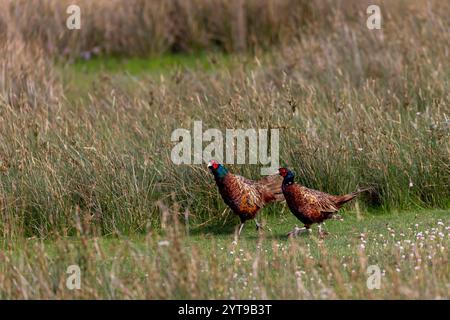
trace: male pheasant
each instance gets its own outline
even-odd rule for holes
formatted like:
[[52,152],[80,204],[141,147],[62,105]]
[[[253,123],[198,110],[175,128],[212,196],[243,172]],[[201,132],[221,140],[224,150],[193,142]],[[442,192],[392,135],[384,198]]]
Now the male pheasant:
[[239,216],[241,222],[238,233],[239,236],[246,221],[251,219],[255,219],[257,231],[261,226],[256,219],[256,216],[263,207],[269,203],[276,201],[283,201],[284,197],[281,189],[281,185],[283,180],[278,174],[268,176],[258,181],[254,181],[241,176],[230,173],[223,165],[212,159],[207,165],[213,174],[220,193],[224,201],[231,209],[235,214]]
[[286,168],[279,168],[279,174],[283,177],[282,190],[289,208],[294,215],[304,224],[303,228],[296,228],[287,235],[290,236],[296,236],[301,233],[308,231],[313,223],[318,223],[319,227],[319,236],[323,236],[327,233],[322,231],[321,226],[322,222],[333,217],[338,210],[347,202],[351,201],[353,199],[360,193],[369,189],[359,190],[349,194],[336,196],[312,189],[307,188],[293,181],[295,176],[293,172]]

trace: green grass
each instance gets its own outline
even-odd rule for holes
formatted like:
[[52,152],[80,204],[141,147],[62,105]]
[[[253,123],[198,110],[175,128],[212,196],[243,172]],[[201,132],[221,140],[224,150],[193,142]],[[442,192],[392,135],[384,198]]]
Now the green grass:
[[[428,229],[436,226],[436,221],[440,220],[450,222],[450,210],[435,210],[431,211],[424,210],[413,212],[381,213],[370,213],[358,214],[352,210],[343,214],[344,221],[328,220],[323,227],[330,233],[322,241],[318,235],[317,225],[313,226],[311,233],[300,235],[296,238],[290,239],[285,235],[296,226],[301,227],[302,223],[295,218],[290,212],[285,212],[281,215],[274,214],[263,217],[264,231],[257,232],[253,220],[246,223],[239,241],[239,248],[255,251],[259,236],[267,240],[265,249],[272,250],[272,241],[281,244],[288,244],[291,240],[302,246],[311,246],[313,256],[317,257],[322,252],[317,246],[319,242],[324,249],[337,255],[343,256],[354,254],[355,244],[363,233],[370,240],[367,246],[367,254],[377,254],[380,249],[376,244],[382,234],[384,239],[391,237],[387,227],[397,230],[397,239],[401,238],[399,234],[404,233],[404,239],[412,239],[417,228],[413,226],[418,223],[421,229]],[[191,236],[185,240],[187,245],[196,245],[208,254],[221,248],[228,248],[235,239],[235,232],[239,219],[233,219],[236,224],[215,225],[210,227],[198,227],[190,231]],[[141,237],[129,239],[136,243],[142,242]],[[106,243],[110,241],[118,241],[105,239]]]
[[[324,227],[330,234],[324,238],[323,243],[327,249],[338,254],[349,254],[348,245],[353,245],[356,239],[363,233],[374,240],[380,234],[389,235],[387,230],[388,226],[398,231],[402,231],[406,237],[411,237],[414,230],[413,226],[417,223],[424,228],[430,228],[435,225],[438,219],[450,221],[450,210],[422,210],[421,211],[388,213],[383,212],[373,213],[357,213],[353,211],[348,211],[342,214],[344,221],[332,220],[326,221]],[[253,249],[259,236],[285,244],[288,240],[286,234],[293,229],[296,224],[299,228],[303,224],[286,209],[280,216],[274,214],[263,216],[265,230],[260,233],[256,230],[254,222],[250,221],[246,224],[242,232],[242,244],[249,249]],[[192,237],[188,240],[205,248],[209,248],[211,237],[215,239],[214,245],[225,246],[233,241],[234,231],[239,219],[235,218],[236,226],[230,223],[223,226],[200,227],[191,231]],[[294,239],[301,245],[316,245],[319,239],[317,225],[314,225],[310,234],[303,234]]]
[[180,68],[185,69],[208,71],[216,70],[217,66],[229,64],[232,57],[221,53],[214,54],[214,53],[199,52],[190,54],[166,54],[157,56],[145,57],[121,57],[117,56],[97,57],[88,60],[82,59],[78,59],[71,65],[75,72],[86,73],[91,73],[106,72],[110,73],[125,72],[132,75],[149,74],[166,74],[171,72]]
[[205,52],[198,52],[189,54],[168,54],[145,57],[129,57],[111,56],[93,57],[90,59],[78,59],[69,64],[64,63],[60,63],[58,67],[58,72],[64,83],[66,90],[66,96],[69,100],[74,101],[81,97],[86,98],[88,93],[93,91],[100,81],[116,77],[123,78],[124,76],[135,80],[149,78],[153,81],[160,82],[162,78],[178,78],[180,73],[199,72],[208,73],[212,73],[241,65],[245,65],[246,69],[250,69],[254,63],[250,55],[228,55],[223,53]]
[[[380,240],[392,238],[388,228],[395,230],[397,239],[412,239],[419,228],[414,225],[419,224],[421,230],[434,228],[439,220],[450,223],[450,210],[430,210],[391,212],[358,213],[354,211],[347,211],[342,214],[343,220],[329,220],[325,222],[324,228],[329,234],[323,239],[319,238],[317,225],[313,225],[311,233],[299,235],[295,238],[288,238],[286,234],[296,226],[301,227],[302,223],[286,210],[280,215],[273,214],[261,216],[265,230],[257,231],[255,227],[254,221],[248,221],[245,226],[239,239],[239,248],[252,251],[256,249],[259,237],[264,239],[265,250],[272,251],[273,242],[282,245],[287,245],[292,241],[303,247],[312,247],[312,254],[316,259],[321,253],[321,248],[342,257],[354,255],[355,246],[359,241],[361,234],[370,239],[366,247],[366,252],[370,255],[378,255],[380,249],[378,245]],[[182,232],[190,233],[188,237],[182,239],[187,247],[197,246],[206,255],[225,250],[231,246],[236,239],[235,232],[240,220],[236,218],[228,223],[197,227],[188,230],[183,225]],[[145,235],[135,235],[130,236],[108,237],[101,238],[99,243],[107,248],[115,246],[125,241],[129,241],[138,247],[145,247]],[[164,237],[164,232],[157,234],[160,242]]]
[[[7,259],[0,262],[0,271],[12,278],[0,286],[0,297],[37,298],[44,294],[51,298],[53,294],[60,298],[211,298],[273,298],[277,299],[316,298],[447,298],[445,286],[450,283],[448,261],[450,215],[447,210],[373,214],[345,212],[343,221],[327,221],[326,228],[330,234],[322,240],[318,236],[315,227],[312,233],[289,239],[285,236],[298,222],[292,215],[268,216],[264,218],[265,230],[257,233],[252,222],[245,228],[239,240],[235,241],[233,225],[191,229],[188,237],[182,224],[172,223],[163,231],[142,236],[105,237],[97,238],[81,236],[50,241],[30,239],[25,242],[2,244],[5,248],[3,255]],[[78,264],[82,271],[82,290],[70,291],[64,287],[65,271],[70,264]],[[366,288],[366,267],[377,264],[382,272],[381,289],[372,291]],[[10,280],[18,275],[23,275],[22,286],[8,297],[6,289]],[[399,290],[394,287],[398,281],[402,283]],[[323,284],[322,290],[317,290],[317,283]],[[304,277],[303,283],[299,284],[299,277]],[[341,286],[352,286],[350,291]],[[425,239],[417,238],[420,232]],[[54,288],[46,292],[49,285]]]
[[[450,222],[450,210],[427,210],[391,212],[374,211],[370,212],[345,211],[341,210],[342,220],[327,220],[323,226],[330,233],[322,240],[327,249],[337,253],[349,253],[349,245],[353,245],[360,235],[364,234],[369,238],[375,239],[380,235],[389,236],[388,227],[404,233],[406,238],[410,238],[416,230],[414,224],[419,224],[421,228],[430,228],[436,225],[436,221],[440,220]],[[278,215],[265,209],[259,217],[265,229],[257,231],[253,220],[248,221],[243,230],[239,241],[240,245],[248,249],[254,249],[258,238],[262,237],[267,240],[283,243],[294,241],[303,246],[316,245],[319,240],[317,224],[313,225],[310,233],[300,235],[295,238],[289,239],[286,234],[296,226],[301,227],[302,223],[290,213],[285,205],[280,205],[284,209]],[[225,223],[218,222],[212,225],[187,227],[181,218],[180,223],[180,231],[188,237],[184,238],[186,245],[197,245],[206,252],[216,250],[220,247],[228,247],[235,239],[235,232],[240,220],[234,216],[229,216]],[[137,234],[123,235],[117,234],[113,236],[106,236],[98,238],[101,244],[107,247],[129,241],[138,246],[144,245],[147,234]],[[67,240],[77,242],[81,241],[76,237],[66,237]],[[155,233],[157,237],[164,238],[164,230]],[[54,243],[54,239],[44,241],[50,248]],[[3,247],[8,246],[3,241]]]

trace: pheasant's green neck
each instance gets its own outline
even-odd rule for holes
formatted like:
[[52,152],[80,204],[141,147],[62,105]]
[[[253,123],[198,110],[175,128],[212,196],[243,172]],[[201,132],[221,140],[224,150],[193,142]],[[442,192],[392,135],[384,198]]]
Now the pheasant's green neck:
[[216,178],[220,178],[221,179],[225,177],[228,173],[228,171],[223,165],[219,165],[219,167],[215,170],[214,174]]

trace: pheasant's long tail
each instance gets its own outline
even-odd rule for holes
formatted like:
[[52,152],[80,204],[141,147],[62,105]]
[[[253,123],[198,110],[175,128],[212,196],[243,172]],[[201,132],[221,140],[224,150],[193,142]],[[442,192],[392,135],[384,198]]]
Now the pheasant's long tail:
[[266,193],[265,197],[267,202],[276,201],[282,201],[284,200],[284,196],[281,188],[283,180],[283,179],[280,175],[276,174],[272,175],[270,175],[258,181],[259,184],[264,186],[266,191]]
[[370,187],[367,188],[359,189],[349,194],[344,195],[340,196],[336,196],[334,200],[335,203],[338,207],[339,208],[346,203],[354,199],[360,193],[372,190],[374,189]]
[[338,196],[335,197],[334,202],[338,208],[338,209],[340,208],[346,203],[354,199],[357,195],[356,193],[353,193],[349,194]]

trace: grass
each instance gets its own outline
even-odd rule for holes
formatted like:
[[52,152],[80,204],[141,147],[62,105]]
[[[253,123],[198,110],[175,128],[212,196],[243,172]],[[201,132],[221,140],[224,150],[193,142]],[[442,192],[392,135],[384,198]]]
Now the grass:
[[96,74],[100,72],[106,72],[114,74],[118,72],[122,73],[126,72],[132,75],[153,74],[167,74],[181,68],[209,71],[216,70],[218,64],[226,64],[231,57],[220,53],[214,54],[203,52],[199,52],[194,54],[168,54],[151,57],[115,57],[113,56],[89,59],[90,60],[77,59],[71,67],[77,74],[90,73]]
[[[413,227],[417,222],[424,229],[430,229],[436,226],[437,221],[446,221],[448,214],[447,210],[422,210],[414,212],[395,212],[387,213],[379,212],[365,213],[350,211],[343,213],[344,221],[330,220],[323,226],[330,233],[323,241],[319,240],[317,225],[314,226],[311,234],[304,234],[293,240],[303,247],[312,247],[311,253],[314,258],[320,258],[322,251],[318,244],[323,245],[324,250],[340,256],[350,256],[354,254],[356,240],[360,238],[362,233],[367,238],[372,239],[366,247],[366,254],[377,256],[379,249],[377,242],[382,239],[378,236],[389,237],[389,227],[404,235],[404,239],[412,239],[418,230]],[[230,224],[212,226],[208,228],[200,227],[191,231],[191,236],[187,242],[202,248],[207,252],[216,251],[220,248],[227,248],[234,238],[235,225]],[[288,243],[287,233],[297,226],[301,228],[302,224],[289,212],[288,208],[283,206],[280,214],[274,214],[266,215],[263,219],[266,230],[263,234],[264,238],[269,240],[265,249],[271,250],[270,242],[274,241],[281,244]],[[251,221],[246,224],[239,247],[248,251],[255,250],[258,243],[258,239],[261,235],[255,228],[254,223]],[[232,221],[237,222],[237,217]],[[211,244],[211,239],[215,240]]]
[[160,82],[161,78],[170,77],[175,77],[185,72],[193,72],[198,71],[209,74],[214,73],[218,70],[225,70],[229,68],[235,68],[239,65],[245,64],[247,70],[251,68],[254,63],[250,56],[242,54],[233,56],[221,53],[207,52],[206,51],[188,54],[168,54],[146,57],[123,57],[118,56],[96,57],[88,59],[77,59],[69,64],[61,62],[58,68],[58,73],[65,84],[66,90],[65,94],[68,99],[73,101],[81,97],[86,98],[89,92],[93,90],[100,77],[108,78],[127,75],[136,81],[136,79],[146,79],[150,78],[154,81]]
[[[83,236],[47,241],[32,239],[17,244],[5,243],[0,268],[3,279],[0,285],[0,297],[5,298],[122,298],[241,299],[356,298],[360,299],[375,298],[448,298],[449,272],[448,258],[449,228],[448,212],[440,210],[373,215],[350,212],[344,213],[344,221],[329,221],[326,226],[330,234],[322,241],[315,232],[288,240],[285,234],[297,223],[293,215],[267,216],[265,220],[266,230],[260,233],[255,232],[253,224],[247,226],[238,242],[234,242],[233,227],[200,228],[191,230],[191,235],[186,237],[183,225],[172,225],[159,234],[114,238],[87,238]],[[66,270],[70,264],[78,264],[82,271],[81,289],[72,291],[65,288]],[[381,289],[369,290],[366,285],[368,276],[366,268],[370,265],[378,265],[381,275]],[[18,280],[17,290],[10,291],[10,285]]]

